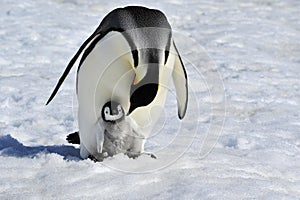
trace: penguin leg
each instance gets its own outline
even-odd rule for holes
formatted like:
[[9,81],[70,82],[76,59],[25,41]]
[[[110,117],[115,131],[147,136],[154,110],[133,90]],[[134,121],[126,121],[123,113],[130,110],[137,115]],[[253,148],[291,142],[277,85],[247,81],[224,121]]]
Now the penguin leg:
[[81,143],[80,144],[80,155],[82,159],[87,159],[89,156],[89,154],[85,146]]
[[69,136],[68,134],[66,139],[69,143],[74,144],[80,144],[80,155],[82,159],[91,158],[89,159],[94,160],[96,159],[92,159],[84,145],[80,142],[79,132],[77,131],[78,132],[70,133]]
[[97,152],[101,154],[103,150],[104,137],[105,131],[104,133],[100,132],[97,132],[96,135],[97,150]]
[[154,153],[145,151],[144,150],[145,139],[141,137],[135,137],[132,144],[131,148],[125,153],[129,158],[133,158],[134,159],[141,155],[147,155],[151,157],[152,158],[157,159],[157,157]]

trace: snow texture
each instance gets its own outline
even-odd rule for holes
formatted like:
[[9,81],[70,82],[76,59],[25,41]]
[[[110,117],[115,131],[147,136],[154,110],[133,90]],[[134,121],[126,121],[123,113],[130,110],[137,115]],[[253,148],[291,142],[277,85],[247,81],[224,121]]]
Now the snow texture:
[[94,30],[106,14],[114,8],[133,4],[128,0],[119,1],[75,0],[24,1],[18,0],[1,0],[0,5],[0,39],[1,43],[0,64],[0,199],[300,199],[300,2],[296,0],[279,1],[271,0],[236,1],[232,0],[200,1],[165,0],[161,1],[136,1],[135,5],[141,5],[162,10],[168,18],[174,30],[175,41],[186,65],[190,87],[190,99],[186,118],[181,122],[177,117],[176,99],[173,89],[169,95],[165,110],[159,123],[146,144],[146,150],[155,152],[158,156],[157,160],[144,156],[134,160],[120,154],[101,163],[79,159],[79,146],[67,144],[65,137],[69,133],[77,130],[77,110],[75,90],[75,78],[76,70],[74,69],[51,104],[45,107],[45,103],[67,63],[82,43]]

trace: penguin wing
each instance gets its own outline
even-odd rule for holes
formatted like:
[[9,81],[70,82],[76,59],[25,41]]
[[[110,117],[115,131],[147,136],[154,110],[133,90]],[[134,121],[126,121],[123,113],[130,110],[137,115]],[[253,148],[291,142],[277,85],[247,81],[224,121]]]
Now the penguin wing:
[[62,84],[72,68],[78,58],[83,51],[88,45],[91,42],[98,36],[95,31],[81,46],[79,49],[68,64],[65,70],[61,76],[53,91],[51,95],[47,101],[46,105],[48,105],[52,100],[56,94]]
[[174,84],[175,86],[177,99],[178,109],[178,116],[181,120],[184,117],[186,112],[188,100],[188,84],[186,71],[184,67],[184,65],[177,49],[174,42],[173,43],[177,56],[176,54],[175,58],[175,62],[173,71],[172,75]]

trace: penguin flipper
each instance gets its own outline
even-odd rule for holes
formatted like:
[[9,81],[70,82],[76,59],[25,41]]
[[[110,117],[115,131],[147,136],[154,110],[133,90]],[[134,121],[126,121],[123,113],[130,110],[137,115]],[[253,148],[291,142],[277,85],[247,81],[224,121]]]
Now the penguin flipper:
[[79,49],[68,64],[65,70],[61,76],[54,89],[51,95],[47,101],[46,104],[47,106],[50,103],[58,91],[60,87],[69,73],[75,63],[80,55],[86,47],[95,37],[96,36],[94,32],[81,46]]
[[68,135],[66,139],[69,143],[74,144],[80,144],[80,140],[79,133],[77,130],[77,132],[71,133]]
[[177,99],[178,109],[178,116],[181,120],[184,117],[186,112],[188,100],[188,84],[186,71],[184,67],[184,65],[177,49],[174,42],[173,43],[174,47],[177,55],[176,54],[175,60],[174,69],[172,74],[173,80],[175,86]]

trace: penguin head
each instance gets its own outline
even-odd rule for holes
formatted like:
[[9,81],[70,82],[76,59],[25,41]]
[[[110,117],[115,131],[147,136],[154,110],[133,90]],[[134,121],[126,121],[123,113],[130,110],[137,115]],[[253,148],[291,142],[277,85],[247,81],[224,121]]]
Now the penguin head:
[[124,119],[125,115],[124,111],[122,107],[119,103],[112,101],[108,101],[110,102],[105,103],[103,107],[101,112],[102,118],[104,122],[115,123],[120,121]]

